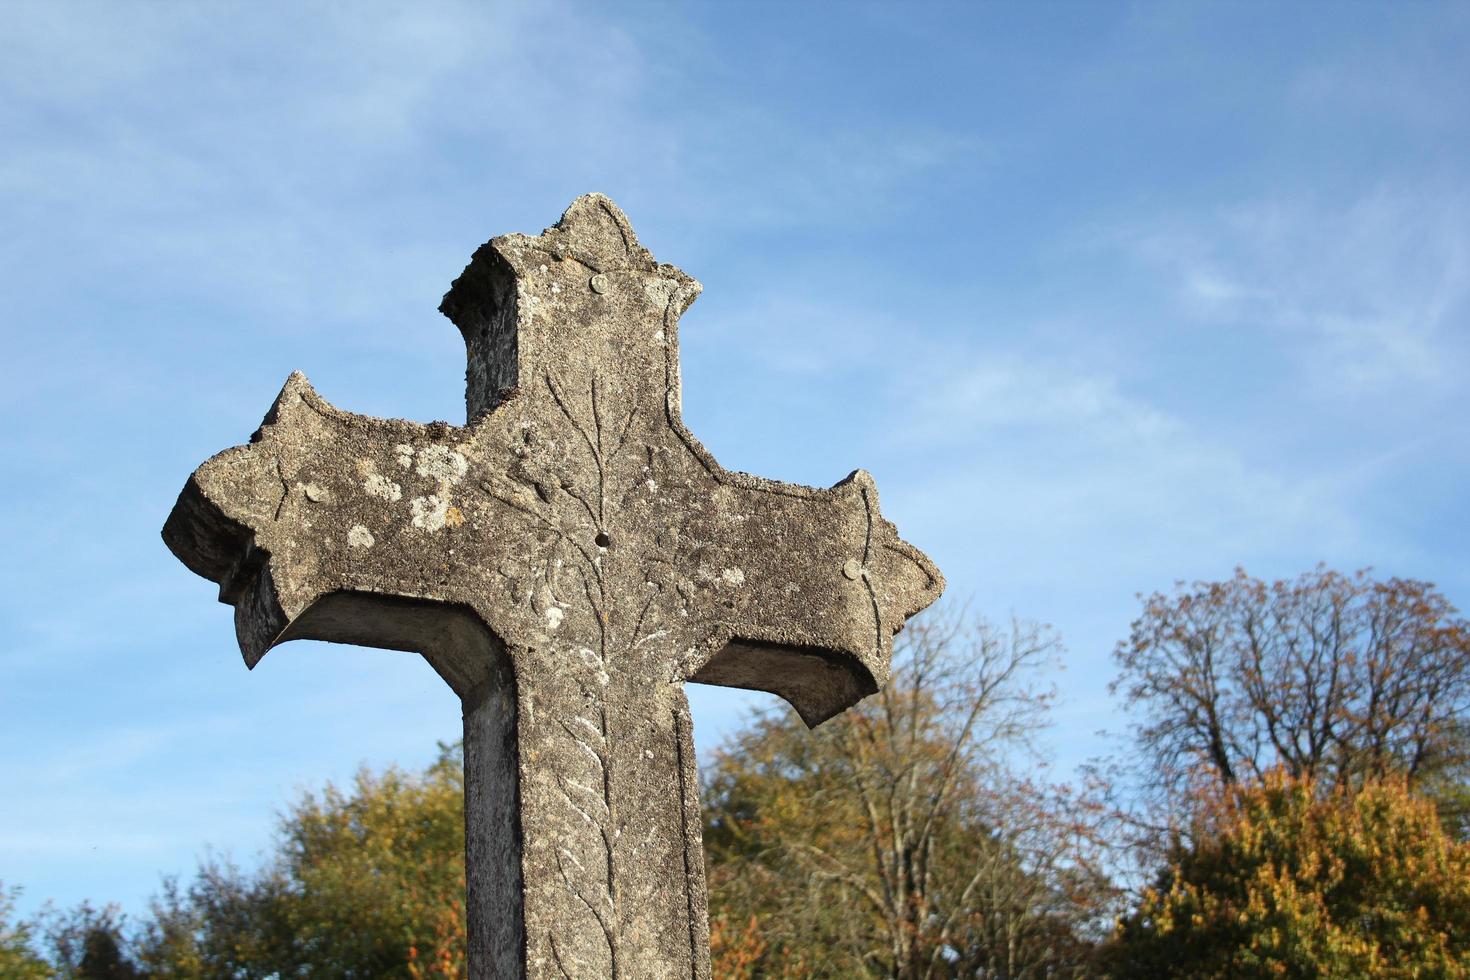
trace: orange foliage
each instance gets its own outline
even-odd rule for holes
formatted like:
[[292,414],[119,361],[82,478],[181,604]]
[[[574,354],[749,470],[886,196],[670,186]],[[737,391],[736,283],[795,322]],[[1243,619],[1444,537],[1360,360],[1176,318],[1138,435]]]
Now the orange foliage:
[[1327,789],[1307,778],[1296,778],[1278,769],[1268,772],[1259,784],[1217,792],[1202,805],[1204,831],[1196,844],[1180,851],[1155,888],[1147,890],[1137,911],[1121,922],[1107,953],[1107,965],[1118,978],[1293,977],[1470,978],[1470,845],[1455,842],[1444,832],[1433,805],[1412,793],[1404,776],[1369,781],[1359,790],[1340,786]]

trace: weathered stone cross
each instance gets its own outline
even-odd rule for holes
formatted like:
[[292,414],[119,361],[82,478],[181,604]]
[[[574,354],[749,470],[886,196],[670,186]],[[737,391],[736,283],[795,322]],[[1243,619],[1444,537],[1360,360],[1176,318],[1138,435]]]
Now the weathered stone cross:
[[699,807],[685,680],[775,692],[814,726],[878,689],[887,676],[893,634],[943,590],[939,571],[880,516],[874,483],[862,470],[824,491],[723,470],[681,423],[676,321],[700,291],[699,283],[641,248],[624,214],[606,197],[588,194],[540,236],[506,235],[479,248],[440,306],[464,335],[468,351],[466,427],[376,419],[337,410],[294,373],[250,442],[215,455],[191,476],[163,529],[166,543],[189,568],[220,585],[220,600],[233,606],[239,643],[248,666],[284,640],[312,638],[420,652],[463,700],[470,961],[475,977],[709,977],[709,961]]

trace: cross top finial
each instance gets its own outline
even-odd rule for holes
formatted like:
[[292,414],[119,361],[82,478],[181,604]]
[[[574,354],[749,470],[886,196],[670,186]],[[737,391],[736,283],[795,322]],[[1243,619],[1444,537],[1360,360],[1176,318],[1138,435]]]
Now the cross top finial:
[[[473,422],[509,396],[542,358],[586,357],[598,347],[623,359],[643,354],[649,363],[640,367],[656,369],[671,351],[677,401],[677,320],[703,289],[697,281],[672,265],[661,264],[642,246],[624,212],[606,196],[594,192],[575,199],[556,224],[536,236],[512,234],[497,237],[480,248],[446,294],[439,308],[459,329],[467,345],[467,416]],[[640,308],[661,318],[663,336],[630,336],[608,329]],[[571,323],[538,315],[582,292],[589,293],[585,317]]]

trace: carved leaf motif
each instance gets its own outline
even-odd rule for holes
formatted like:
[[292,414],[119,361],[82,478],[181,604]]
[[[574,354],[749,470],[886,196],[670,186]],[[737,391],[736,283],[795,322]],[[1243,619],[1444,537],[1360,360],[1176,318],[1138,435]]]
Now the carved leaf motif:
[[[670,556],[646,556],[626,549],[644,536],[621,532],[630,495],[648,479],[642,464],[653,452],[636,443],[637,405],[623,405],[595,373],[582,391],[548,372],[542,380],[557,411],[551,415],[553,429],[542,438],[526,438],[517,451],[519,462],[508,471],[514,485],[485,485],[486,491],[550,535],[552,542],[543,559],[544,610],[532,610],[544,618],[553,606],[559,611],[546,620],[569,625],[553,638],[558,662],[582,689],[583,710],[555,722],[574,749],[574,766],[551,777],[575,821],[585,824],[602,851],[595,863],[565,847],[554,854],[560,880],[596,923],[606,943],[608,962],[602,967],[579,962],[548,936],[553,963],[567,977],[609,968],[619,977],[625,902],[638,897],[621,895],[622,870],[638,860],[657,832],[652,824],[638,835],[631,832],[620,806],[616,726],[610,722],[610,691],[619,672],[635,678],[666,632],[657,629],[661,588],[644,569],[669,567]],[[615,618],[609,598],[632,595],[628,608],[635,611],[626,621]],[[624,548],[610,548],[614,534]]]

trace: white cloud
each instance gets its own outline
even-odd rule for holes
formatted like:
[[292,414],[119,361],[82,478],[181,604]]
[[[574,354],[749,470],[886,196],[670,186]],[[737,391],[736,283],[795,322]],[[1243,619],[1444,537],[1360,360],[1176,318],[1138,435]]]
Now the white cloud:
[[1308,119],[1348,118],[1360,133],[1382,126],[1387,132],[1457,132],[1464,124],[1463,103],[1450,94],[1464,87],[1466,63],[1455,56],[1470,38],[1470,11],[1461,4],[1435,4],[1414,8],[1415,17],[1401,17],[1407,9],[1381,8],[1376,13],[1389,15],[1379,25],[1378,43],[1315,51],[1285,89],[1286,98]]
[[605,190],[629,206],[682,200],[681,218],[692,223],[717,215],[724,231],[861,223],[936,169],[979,152],[971,139],[922,127],[874,132],[855,122],[812,126],[783,107],[755,108],[719,90],[682,90],[684,68],[661,53],[670,41],[707,45],[674,16],[622,27],[583,5],[539,3],[312,6],[264,15],[256,5],[212,6],[207,15],[176,7],[99,5],[82,18],[36,4],[0,13],[0,83],[9,93],[0,115],[13,140],[0,163],[0,200],[19,220],[19,230],[0,243],[0,262],[27,281],[65,283],[77,267],[101,274],[100,289],[145,289],[151,303],[174,297],[232,311],[272,333],[361,325],[360,344],[417,349],[421,332],[402,329],[406,318],[425,314],[481,236],[517,228],[534,233],[579,192]]
[[[602,154],[626,159],[659,143],[660,131],[633,102],[642,94],[642,60],[628,34],[564,4],[383,5],[342,9],[311,7],[264,18],[255,7],[212,7],[207,17],[174,7],[100,5],[84,16],[58,16],[39,6],[10,11],[3,81],[11,95],[1,116],[15,139],[0,166],[0,200],[13,201],[25,233],[6,240],[12,268],[101,266],[120,283],[141,277],[170,292],[230,301],[254,312],[301,314],[323,307],[371,323],[407,300],[403,282],[429,276],[442,292],[445,265],[423,230],[474,215],[484,201],[525,191],[525,176],[595,168]],[[439,149],[453,146],[466,154],[458,160]]]
[[1322,390],[1356,394],[1459,381],[1446,350],[1463,349],[1465,320],[1470,316],[1470,203],[1461,193],[1397,187],[1381,189],[1345,203],[1301,199],[1263,200],[1197,213],[1186,213],[1124,231],[1116,239],[1127,251],[1171,280],[1179,316],[1210,328],[1263,331],[1262,347],[1288,342],[1303,381]]
[[1123,441],[1149,441],[1167,437],[1179,428],[1178,423],[1156,410],[1121,394],[1116,378],[1096,373],[1085,373],[1011,352],[972,350],[956,358],[950,351],[946,363],[962,365],[946,369],[940,365],[932,365],[940,380],[926,388],[913,404],[912,413],[920,420],[913,430],[941,443],[951,438],[969,441],[985,430],[1010,429],[1053,429],[1079,434],[1084,431],[1111,444]]
[[[922,496],[919,519],[953,523],[954,515],[968,513],[988,529],[976,549],[1024,580],[1062,582],[1080,571],[1082,582],[1099,572],[1111,577],[1139,573],[1164,581],[1206,562],[1225,565],[1294,547],[1314,555],[1349,546],[1362,536],[1349,504],[1358,484],[1334,473],[1309,474],[1272,466],[1193,419],[1171,414],[1106,373],[1021,352],[973,349],[915,369],[914,374],[934,379],[889,429],[889,446],[914,455],[913,470],[923,476],[911,492]],[[1068,567],[1078,555],[1087,555],[1086,570]],[[935,529],[928,533],[964,536],[965,531]]]

